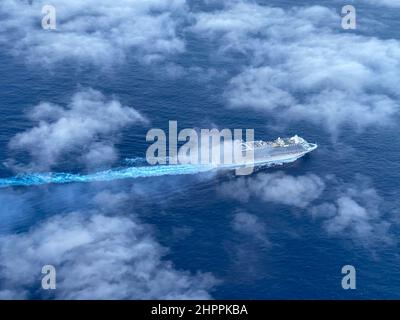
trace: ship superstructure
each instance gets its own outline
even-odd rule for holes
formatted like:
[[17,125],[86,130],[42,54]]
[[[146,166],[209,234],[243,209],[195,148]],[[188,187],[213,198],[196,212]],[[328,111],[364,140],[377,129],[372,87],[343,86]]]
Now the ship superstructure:
[[269,163],[278,163],[291,162],[318,148],[317,144],[308,142],[304,139],[296,135],[289,138],[279,138],[273,141],[261,141],[263,140],[247,142],[242,142],[242,153],[253,149],[254,155],[254,164],[259,165]]

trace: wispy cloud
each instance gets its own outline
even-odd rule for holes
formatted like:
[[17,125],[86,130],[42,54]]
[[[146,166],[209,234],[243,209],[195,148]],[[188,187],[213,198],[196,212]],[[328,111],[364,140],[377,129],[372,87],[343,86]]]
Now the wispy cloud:
[[[263,173],[229,182],[221,185],[219,190],[223,196],[242,201],[241,207],[249,202],[259,202],[280,204],[298,208],[297,212],[301,212],[317,220],[330,236],[350,239],[371,247],[377,244],[393,244],[393,239],[390,229],[392,225],[390,213],[383,214],[382,209],[383,200],[367,177],[356,175],[352,183],[347,183],[336,177],[331,175],[320,177],[314,174],[309,174],[301,176],[291,176],[281,172],[268,174]],[[255,237],[265,233],[263,225],[258,223],[256,217],[245,213],[236,213],[233,224],[235,229],[249,233],[251,228]]]
[[264,245],[270,245],[268,238],[265,224],[261,222],[257,216],[246,212],[239,211],[235,213],[233,218],[232,225],[233,229],[236,231],[253,238],[257,241]]
[[379,6],[383,6],[391,8],[400,8],[400,0],[360,0],[358,1],[356,0],[353,5],[357,5],[359,3],[368,3],[372,5]]
[[284,10],[242,1],[236,1],[217,11],[198,13],[192,30],[196,33],[210,37],[216,44],[220,54],[241,54],[247,58],[241,67],[242,71],[232,78],[225,92],[225,96],[230,106],[236,108],[252,108],[284,123],[295,121],[307,121],[319,125],[334,135],[338,134],[341,127],[349,125],[358,130],[362,130],[370,126],[381,126],[391,124],[394,116],[398,114],[400,99],[399,93],[400,73],[400,43],[395,40],[382,40],[353,33],[346,33],[341,30],[340,17],[337,13],[325,7],[317,6]]
[[220,188],[220,193],[240,200],[246,202],[253,198],[261,199],[263,201],[294,206],[304,208],[320,196],[324,189],[325,185],[322,179],[316,175],[311,174],[300,176],[292,176],[288,175],[283,172],[270,173],[272,174],[261,173],[251,177],[238,179],[235,181],[223,184]]
[[382,199],[378,194],[371,184],[369,180],[364,177],[356,176],[355,181],[350,184],[344,184],[340,186],[335,198],[332,202],[325,202],[319,205],[312,207],[309,211],[313,216],[321,220],[328,233],[335,236],[348,237],[356,240],[360,240],[369,245],[377,243],[391,243],[392,240],[389,234],[390,222],[381,212]]
[[162,60],[167,56],[183,52],[185,47],[184,40],[178,35],[177,28],[180,24],[186,8],[185,0],[159,0],[137,1],[117,0],[113,1],[105,0],[55,0],[50,3],[56,8],[57,20],[57,30],[51,31],[42,29],[40,25],[43,16],[41,12],[43,5],[47,5],[49,1],[41,0],[28,1],[10,0],[3,0],[0,4],[0,12],[2,16],[2,22],[0,26],[0,39],[4,48],[8,48],[14,54],[35,63],[52,64],[71,59],[76,63],[86,63],[104,66],[125,62],[125,58],[129,55],[144,63],[149,63]]
[[[38,170],[50,169],[65,153],[76,154],[79,160],[89,166],[107,164],[115,160],[117,152],[113,146],[114,142],[113,135],[119,130],[132,124],[145,121],[144,117],[135,109],[123,105],[117,100],[107,98],[98,91],[91,89],[82,89],[75,93],[68,105],[64,107],[46,102],[41,103],[33,108],[28,115],[32,121],[37,122],[36,126],[16,135],[10,142],[10,149],[17,151],[27,151],[33,159],[28,168]],[[98,139],[104,137],[104,142]]]
[[[115,213],[124,201],[130,197],[122,192],[116,194],[106,190],[97,194],[93,200],[97,207],[91,209],[56,215],[38,224],[28,231],[17,234],[0,236],[0,297],[4,299],[25,299],[35,297],[61,299],[210,299],[209,291],[217,282],[211,274],[198,273],[194,275],[184,271],[177,270],[170,261],[163,259],[167,249],[160,246],[155,240],[149,227],[140,223],[132,214],[124,216]],[[52,293],[41,289],[41,267],[47,264],[55,265],[57,273],[57,287]]]

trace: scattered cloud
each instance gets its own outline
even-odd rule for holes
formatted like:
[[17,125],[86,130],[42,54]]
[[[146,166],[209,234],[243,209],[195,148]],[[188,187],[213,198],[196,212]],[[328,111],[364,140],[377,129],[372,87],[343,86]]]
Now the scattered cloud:
[[269,245],[270,244],[266,234],[266,229],[265,224],[261,222],[257,216],[246,212],[236,212],[233,217],[232,226],[234,230],[243,234],[250,236],[259,242],[265,245]]
[[40,25],[44,16],[41,12],[43,6],[49,4],[46,0],[25,1],[13,0],[2,0],[0,4],[0,12],[2,16],[2,22],[0,28],[0,40],[3,46],[19,57],[23,57],[32,62],[52,65],[61,61],[71,59],[77,62],[106,66],[117,63],[122,63],[129,54],[144,63],[150,63],[162,60],[167,56],[183,52],[185,47],[184,40],[178,35],[177,28],[181,23],[186,9],[185,0],[157,0],[137,1],[117,0],[113,1],[103,0],[54,0],[50,4],[56,8],[57,22],[57,30],[43,30]]
[[382,40],[377,38],[342,32],[338,13],[320,6],[290,8],[286,10],[241,1],[228,4],[221,10],[198,13],[192,31],[210,38],[216,42],[220,55],[237,54],[246,57],[239,73],[232,78],[225,91],[225,97],[232,108],[252,108],[282,122],[307,121],[321,126],[333,135],[337,135],[341,127],[349,125],[360,131],[371,126],[383,126],[391,124],[394,116],[398,114],[400,98],[399,92],[400,74],[400,43],[396,40]]
[[[270,173],[272,174],[261,173],[248,177],[238,179],[221,185],[219,190],[222,195],[247,203],[253,201],[281,204],[296,207],[320,222],[329,235],[347,238],[360,242],[368,246],[378,243],[392,244],[393,240],[390,234],[391,221],[389,216],[381,212],[383,200],[379,195],[368,178],[357,174],[351,183],[346,183],[331,174],[322,178],[314,174],[310,174],[299,176],[291,176],[282,172]],[[245,213],[239,211],[235,216],[233,224],[234,229],[243,233],[252,233],[256,237],[261,237],[264,232],[265,226],[260,224],[256,216]],[[321,197],[324,192],[324,198]]]
[[369,244],[373,242],[384,242],[388,243],[392,242],[389,235],[389,229],[391,224],[383,215],[380,211],[380,207],[382,200],[367,179],[360,177],[356,177],[355,182],[349,185],[342,186],[336,195],[336,199],[331,202],[326,202],[310,208],[310,212],[314,218],[321,219],[327,232],[332,235],[347,236],[354,239],[361,240]]
[[[38,224],[28,231],[16,234],[4,235],[0,237],[0,298],[5,299],[28,299],[35,298],[58,299],[210,299],[209,291],[217,282],[212,275],[205,273],[193,274],[175,269],[172,263],[163,258],[167,251],[156,242],[147,226],[138,222],[134,215],[120,216],[107,214],[115,210],[129,196],[123,193],[114,194],[109,191],[101,191],[92,201],[102,208],[56,215]],[[41,289],[41,267],[48,264],[54,265],[57,273],[57,289],[50,292]]]
[[[117,152],[113,147],[114,140],[113,135],[123,128],[138,122],[144,122],[145,118],[135,109],[122,105],[118,100],[108,99],[98,91],[91,89],[82,89],[74,94],[69,104],[65,107],[44,102],[34,107],[29,114],[30,119],[38,124],[36,126],[14,136],[9,144],[10,148],[15,151],[27,151],[33,159],[28,168],[38,170],[49,170],[65,153],[78,154],[79,160],[89,166],[96,166],[108,164],[115,161]],[[102,137],[107,139],[99,141]]]
[[[400,8],[400,0],[361,0],[361,2],[369,3],[369,4],[377,6],[384,6],[392,8]],[[356,2],[355,5],[357,4]]]
[[303,208],[319,197],[325,188],[325,184],[321,178],[313,174],[309,174],[301,176],[292,176],[288,175],[283,172],[277,172],[269,174],[262,173],[249,177],[236,179],[235,181],[226,183],[221,186],[220,191],[224,194],[244,202],[248,201],[253,197],[266,202],[271,202],[281,204],[290,205]]

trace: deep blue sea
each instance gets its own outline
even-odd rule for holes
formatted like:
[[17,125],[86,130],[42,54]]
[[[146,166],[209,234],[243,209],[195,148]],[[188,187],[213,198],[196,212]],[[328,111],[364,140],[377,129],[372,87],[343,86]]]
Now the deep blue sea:
[[[393,115],[394,125],[369,126],[358,131],[350,125],[343,126],[335,137],[321,125],[301,120],[280,125],[280,118],[274,119],[255,108],[229,108],[224,94],[231,79],[245,69],[247,58],[246,53],[215,55],[216,42],[180,29],[186,48],[184,52],[166,59],[186,71],[193,67],[215,70],[215,75],[205,78],[189,71],[172,76],[165,67],[165,62],[156,65],[144,64],[128,51],[126,62],[103,69],[89,63],[77,64],[73,58],[49,67],[25,61],[24,55],[16,55],[3,44],[0,55],[0,178],[10,178],[22,172],[9,165],[10,158],[14,163],[25,165],[31,162],[30,153],[11,150],[9,144],[14,136],[38,124],[26,117],[33,107],[44,101],[65,106],[73,94],[81,88],[93,88],[108,97],[115,97],[122,105],[133,107],[150,121],[125,127],[118,132],[115,144],[118,156],[110,166],[88,168],[75,160],[75,155],[64,152],[50,171],[83,174],[113,168],[130,166],[123,160],[144,157],[149,144],[145,137],[150,128],[167,129],[169,120],[178,120],[178,128],[254,128],[257,139],[267,140],[297,134],[320,146],[317,150],[291,164],[258,170],[248,178],[238,177],[231,172],[214,175],[208,172],[183,175],[170,175],[102,182],[59,184],[0,188],[0,227],[1,241],[19,241],[12,238],[26,234],[55,217],[73,212],[88,215],[95,209],[93,199],[99,192],[123,193],[129,195],[122,206],[110,211],[109,216],[133,217],[149,228],[148,233],[166,250],[161,260],[170,262],[174,269],[192,273],[209,273],[217,279],[208,294],[215,299],[353,299],[400,298],[399,215],[400,152],[398,114]],[[354,184],[358,177],[364,177],[379,197],[379,215],[370,219],[383,219],[391,225],[386,232],[390,242],[354,236],[350,228],[340,233],[328,233],[324,220],[310,214],[311,206],[295,206],[277,201],[267,201],[255,193],[247,202],[223,193],[224,186],[234,184],[239,179],[253,179],[278,172],[297,177],[313,174],[325,180],[325,189],[312,204],[334,203],[345,186]],[[359,29],[352,31],[362,37],[368,37],[400,43],[400,8],[378,8],[367,1],[357,4]],[[244,212],[256,218],[268,243],[259,241],[248,232],[239,232],[233,222],[238,212]],[[277,1],[258,1],[259,5],[273,6],[289,10],[295,6],[323,5],[338,12],[343,4],[339,1]],[[352,264],[357,270],[357,290],[343,290],[341,267]],[[213,10],[217,5],[213,2],[193,2],[188,4],[193,12]],[[307,99],[310,90],[296,92],[303,99]],[[27,285],[34,298],[43,296]],[[7,275],[3,274],[0,286],[7,283]],[[392,98],[399,108],[399,96]],[[7,259],[7,254],[3,250],[2,259]],[[107,136],[101,136],[100,141],[107,140]],[[371,20],[375,27],[367,27]],[[374,229],[371,234],[381,236]]]

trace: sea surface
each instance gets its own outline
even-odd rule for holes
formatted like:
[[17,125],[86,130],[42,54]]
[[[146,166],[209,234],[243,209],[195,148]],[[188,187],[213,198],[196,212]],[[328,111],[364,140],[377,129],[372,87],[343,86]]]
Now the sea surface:
[[[184,175],[168,175],[136,177],[115,181],[6,187],[0,188],[2,196],[0,226],[0,235],[22,234],[49,218],[61,213],[83,210],[91,205],[89,201],[98,190],[108,189],[116,192],[140,189],[143,196],[135,196],[126,215],[133,210],[141,222],[151,227],[154,237],[167,251],[163,259],[171,261],[177,270],[209,272],[220,281],[209,294],[216,299],[309,299],[333,299],[400,298],[400,257],[396,241],[399,236],[398,221],[400,168],[399,158],[400,148],[398,127],[371,128],[361,132],[345,127],[335,139],[322,128],[304,121],[294,122],[287,126],[268,126],[268,119],[255,110],[226,108],[223,93],[230,78],[238,72],[239,64],[233,57],[216,60],[210,58],[211,42],[188,34],[186,38],[186,53],[170,60],[184,68],[195,66],[203,68],[213,67],[219,76],[202,79],[189,75],[171,76],[163,69],[145,65],[132,58],[122,65],[100,71],[94,66],[75,66],[73,61],[67,61],[49,70],[44,67],[33,65],[5,50],[0,51],[0,179],[13,178],[17,173],[7,163],[11,157],[22,163],[29,163],[28,155],[13,155],[8,146],[13,136],[32,127],[32,123],[26,116],[27,110],[45,100],[62,105],[78,88],[88,87],[101,91],[105,96],[116,96],[123,105],[133,107],[152,121],[148,124],[135,125],[121,131],[117,145],[118,159],[112,167],[130,168],[129,159],[142,159],[149,144],[144,137],[150,128],[168,129],[168,120],[177,120],[179,129],[188,128],[255,128],[256,139],[271,140],[279,136],[291,136],[296,134],[320,145],[317,150],[291,164],[257,170],[252,176],[281,171],[288,175],[301,176],[311,173],[323,177],[335,176],[343,184],[352,183],[357,175],[368,177],[382,200],[379,210],[384,214],[391,215],[393,222],[390,231],[395,244],[368,245],[361,239],[354,240],[350,235],[333,236],[326,232],[320,220],[314,219],[305,209],[272,202],[266,203],[256,197],[245,203],[221,194],[221,186],[239,179],[232,173],[190,172]],[[400,40],[400,10],[379,10],[369,4],[359,4],[358,10],[361,35]],[[240,211],[251,213],[265,226],[268,244],[256,241],[232,228],[233,216]],[[66,156],[51,171],[78,174],[94,173],[105,168],[87,169]],[[303,5],[321,4],[340,11],[341,1],[297,1],[269,1],[265,3],[285,8]],[[355,266],[357,271],[357,290],[343,290],[341,267],[349,264]],[[363,22],[371,18],[383,22],[376,28],[363,28]],[[319,204],[333,199],[330,189],[318,199]],[[192,3],[193,8],[204,9],[208,5]]]

